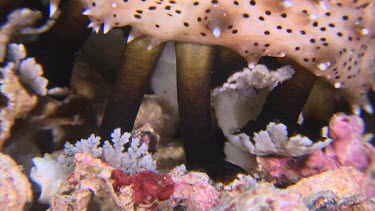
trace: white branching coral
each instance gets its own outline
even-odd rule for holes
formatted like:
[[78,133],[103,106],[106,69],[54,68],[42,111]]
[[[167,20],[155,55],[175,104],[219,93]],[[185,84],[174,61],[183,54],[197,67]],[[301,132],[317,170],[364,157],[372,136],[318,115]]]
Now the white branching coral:
[[138,138],[133,138],[130,143],[130,146],[127,150],[127,152],[123,153],[124,149],[124,145],[128,143],[130,139],[130,133],[125,133],[121,135],[120,129],[115,129],[111,136],[112,138],[113,145],[106,141],[103,147],[103,159],[113,166],[121,169],[125,172],[129,174],[137,173],[145,170],[156,171],[156,165],[152,158],[151,154],[148,151],[148,147],[145,143],[141,143],[141,140]]
[[[52,196],[56,194],[62,182],[72,172],[75,165],[74,160],[76,154],[81,153],[90,154],[95,158],[99,158],[105,161],[112,166],[121,170],[129,174],[135,174],[145,170],[157,172],[156,164],[148,150],[148,145],[142,142],[140,138],[131,136],[130,132],[121,134],[121,129],[115,129],[111,135],[111,142],[106,141],[103,147],[100,147],[100,137],[93,134],[87,139],[82,139],[74,145],[67,142],[61,154],[59,154],[55,160],[48,153],[42,158],[34,158],[33,160],[35,167],[32,168],[30,176],[37,183],[41,186],[42,194],[39,200],[43,203],[48,202]],[[125,150],[124,145],[129,143],[129,148]]]
[[291,156],[295,156],[295,157],[313,153],[315,151],[323,148],[331,143],[332,139],[327,138],[323,141],[320,141],[315,143],[307,137],[299,135],[288,137],[288,133],[286,125],[279,123],[271,122],[267,125],[266,130],[259,131],[258,133],[254,132],[253,139],[244,133],[239,134],[230,136],[228,140],[237,145],[241,145],[245,147],[251,154],[260,156],[273,155]]
[[284,66],[280,68],[275,71],[268,70],[267,66],[263,65],[256,65],[253,69],[245,68],[241,71],[235,73],[228,78],[227,82],[220,87],[213,89],[212,95],[214,96],[224,91],[233,90],[237,90],[251,92],[246,95],[256,96],[256,89],[268,88],[270,91],[280,83],[291,78],[295,72],[291,66]]

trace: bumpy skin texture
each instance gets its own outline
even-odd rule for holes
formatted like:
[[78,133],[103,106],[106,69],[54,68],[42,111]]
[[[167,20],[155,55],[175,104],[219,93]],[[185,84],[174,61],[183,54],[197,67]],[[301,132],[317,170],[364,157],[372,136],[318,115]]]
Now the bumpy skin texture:
[[137,36],[145,34],[151,37],[153,43],[171,40],[223,46],[233,49],[247,60],[250,66],[255,65],[261,56],[270,56],[281,57],[286,55],[317,75],[325,78],[337,88],[342,88],[348,99],[352,104],[367,105],[366,90],[374,85],[375,37],[374,27],[375,7],[373,0],[362,1],[316,0],[265,0],[261,1],[237,0],[183,0],[171,0],[167,1],[157,0],[80,0],[86,10],[84,14],[88,15],[91,20],[90,27],[99,32],[102,23],[104,32],[108,32],[111,28],[131,25],[133,30],[131,36]]

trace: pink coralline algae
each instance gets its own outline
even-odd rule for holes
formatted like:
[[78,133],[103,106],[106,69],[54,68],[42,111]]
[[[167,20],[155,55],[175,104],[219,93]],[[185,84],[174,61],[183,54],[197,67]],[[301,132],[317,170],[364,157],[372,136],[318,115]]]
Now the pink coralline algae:
[[374,159],[375,154],[375,150],[369,143],[365,142],[363,136],[364,128],[364,124],[361,118],[355,115],[335,114],[332,118],[329,124],[329,133],[333,141],[330,145],[321,150],[316,151],[309,155],[297,157],[273,156],[264,156],[266,157],[257,156],[257,162],[261,165],[262,169],[266,171],[270,177],[269,179],[282,183],[296,182],[300,177],[306,177],[343,166],[349,166],[363,172],[365,171]]
[[[302,179],[294,185],[289,187],[288,189],[293,192],[299,194],[302,198],[306,198],[312,194],[317,193],[322,191],[326,191],[330,190],[340,199],[346,198],[354,195],[358,195],[369,196],[365,192],[368,187],[367,186],[366,178],[365,174],[351,167],[341,167],[334,170],[327,171],[323,173],[306,178]],[[375,191],[374,187],[371,191]]]
[[326,154],[332,158],[332,159],[336,159],[341,166],[351,166],[358,170],[363,171],[368,167],[370,163],[374,160],[375,152],[374,148],[363,140],[362,135],[364,131],[364,124],[361,118],[357,116],[347,116],[342,114],[338,114],[333,116],[330,122],[330,136],[335,140],[332,144],[326,148]]
[[182,202],[184,207],[188,210],[195,210],[200,211],[207,210],[211,208],[219,202],[219,191],[210,183],[210,179],[206,174],[197,172],[192,172],[185,174],[175,169],[171,174],[176,184],[174,193],[172,197],[173,203],[177,206]]

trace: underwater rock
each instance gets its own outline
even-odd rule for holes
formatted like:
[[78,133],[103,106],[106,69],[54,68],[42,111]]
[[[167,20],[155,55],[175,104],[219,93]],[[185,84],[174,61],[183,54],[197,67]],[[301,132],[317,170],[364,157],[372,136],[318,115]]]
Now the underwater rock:
[[233,199],[223,204],[214,210],[222,211],[231,210],[278,210],[282,211],[295,210],[306,211],[308,210],[306,206],[298,195],[289,191],[276,189],[271,184],[265,183],[258,183],[255,187],[249,190],[243,192]]
[[308,197],[303,199],[304,203],[306,204],[310,211],[327,210],[353,210],[370,211],[375,209],[375,199],[356,195],[342,199],[340,199],[331,191],[321,191],[316,193],[312,194]]
[[365,196],[366,182],[366,178],[365,174],[351,167],[341,167],[334,170],[327,171],[317,175],[302,179],[294,185],[287,188],[294,193],[300,194],[302,198],[308,197],[310,195],[322,191],[332,191],[337,197],[341,199],[355,195],[361,195]]

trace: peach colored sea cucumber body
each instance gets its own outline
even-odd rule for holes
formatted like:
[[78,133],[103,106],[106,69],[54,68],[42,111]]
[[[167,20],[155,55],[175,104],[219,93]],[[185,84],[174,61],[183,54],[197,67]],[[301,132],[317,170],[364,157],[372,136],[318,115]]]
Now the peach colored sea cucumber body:
[[351,103],[364,106],[368,105],[366,91],[370,88],[374,88],[375,66],[375,20],[375,6],[373,0],[363,1],[313,0],[184,0],[80,0],[86,9],[83,14],[88,15],[91,21],[89,26],[98,32],[103,24],[104,33],[108,32],[111,28],[132,25],[131,39],[143,34],[151,37],[151,44],[170,40],[228,47],[234,50],[246,59],[250,67],[254,66],[261,56],[272,56],[279,57],[288,56],[318,76],[322,76],[337,88],[342,88],[343,92]]

